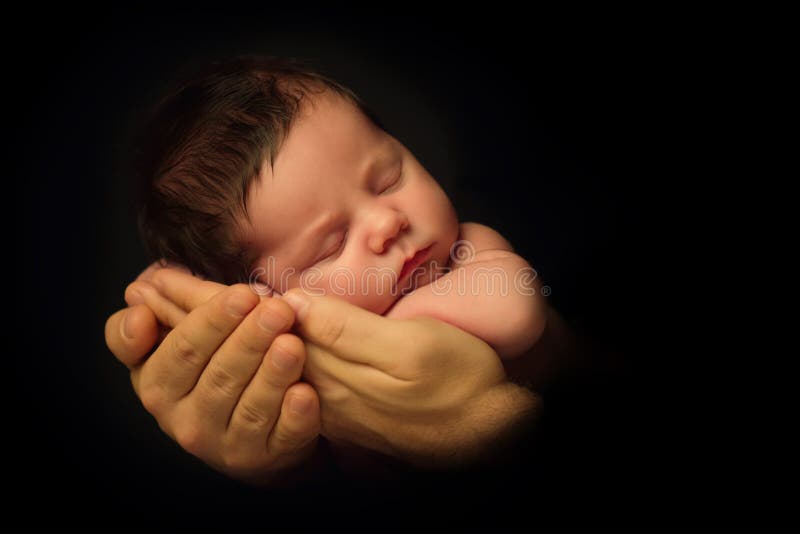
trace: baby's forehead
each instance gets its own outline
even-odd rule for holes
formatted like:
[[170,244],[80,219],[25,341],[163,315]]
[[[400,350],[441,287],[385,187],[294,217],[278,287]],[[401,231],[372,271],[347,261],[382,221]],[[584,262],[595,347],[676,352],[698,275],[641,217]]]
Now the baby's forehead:
[[296,171],[311,171],[320,166],[332,168],[350,163],[358,165],[380,146],[396,141],[360,107],[358,103],[344,96],[329,90],[322,93],[315,94],[304,100],[295,118],[291,121],[268,169],[277,177],[283,172],[291,174]]
[[338,118],[353,117],[358,117],[372,122],[356,101],[350,97],[339,93],[329,88],[325,88],[324,90],[305,94],[299,103],[298,111],[294,120],[290,126],[290,130],[298,120],[306,120],[315,115],[323,115],[327,118],[332,118],[338,115]]
[[373,123],[352,100],[327,90],[306,100],[287,132],[272,161],[266,157],[248,192],[247,205],[248,232],[261,247],[265,241],[274,244],[298,230],[299,226],[287,225],[287,220],[275,221],[274,215],[279,213],[299,224],[307,220],[316,222],[324,213],[314,211],[328,207],[326,202],[342,195],[348,184],[355,186],[354,177],[364,175],[372,166],[370,162],[377,159],[388,160],[387,152],[399,153],[396,141]]

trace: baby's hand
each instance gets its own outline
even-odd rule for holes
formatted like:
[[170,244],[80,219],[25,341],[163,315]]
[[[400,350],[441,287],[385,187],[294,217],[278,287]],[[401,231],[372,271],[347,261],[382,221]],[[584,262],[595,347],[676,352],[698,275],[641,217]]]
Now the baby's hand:
[[385,316],[390,318],[405,319],[423,316],[431,317],[451,324],[483,339],[504,359],[516,358],[527,353],[538,341],[546,326],[547,304],[542,295],[536,272],[527,261],[515,253],[510,243],[493,229],[479,223],[467,222],[460,225],[459,240],[451,248],[450,271],[433,282],[418,288],[398,301]]

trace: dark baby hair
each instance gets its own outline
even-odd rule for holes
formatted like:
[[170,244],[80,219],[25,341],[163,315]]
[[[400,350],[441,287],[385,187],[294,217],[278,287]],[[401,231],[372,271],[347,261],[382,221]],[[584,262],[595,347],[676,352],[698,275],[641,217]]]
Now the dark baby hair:
[[191,73],[176,81],[145,118],[135,140],[135,171],[142,189],[138,220],[140,235],[151,258],[180,263],[207,279],[227,284],[247,281],[259,251],[250,249],[242,242],[240,224],[248,218],[246,205],[249,188],[260,174],[262,164],[271,165],[287,135],[303,99],[327,91],[333,91],[351,101],[378,126],[383,128],[380,122],[351,90],[325,76],[305,67],[301,61],[261,55],[237,55],[208,61],[192,68]]

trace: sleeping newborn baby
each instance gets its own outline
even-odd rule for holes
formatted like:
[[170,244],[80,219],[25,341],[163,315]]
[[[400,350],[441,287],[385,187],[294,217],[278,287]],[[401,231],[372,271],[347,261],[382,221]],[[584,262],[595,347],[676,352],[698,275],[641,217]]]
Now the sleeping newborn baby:
[[282,293],[297,286],[310,293],[335,295],[372,312],[397,319],[423,315],[442,320],[484,339],[503,358],[517,357],[533,347],[545,328],[547,305],[539,292],[534,269],[497,232],[481,224],[458,222],[456,212],[444,191],[402,143],[387,133],[358,97],[337,82],[281,59],[250,56],[213,64],[169,93],[151,115],[140,170],[145,184],[145,200],[140,216],[140,229],[152,255],[186,265],[196,274],[223,283],[248,282],[261,293]]

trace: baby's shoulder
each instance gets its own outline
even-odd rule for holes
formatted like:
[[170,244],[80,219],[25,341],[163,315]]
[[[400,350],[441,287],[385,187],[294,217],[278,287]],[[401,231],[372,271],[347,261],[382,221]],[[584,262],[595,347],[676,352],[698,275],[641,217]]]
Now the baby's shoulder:
[[503,236],[493,229],[485,225],[473,222],[464,222],[460,224],[459,240],[461,241],[460,246],[469,247],[473,253],[477,253],[486,250],[501,250],[513,252],[513,247]]

